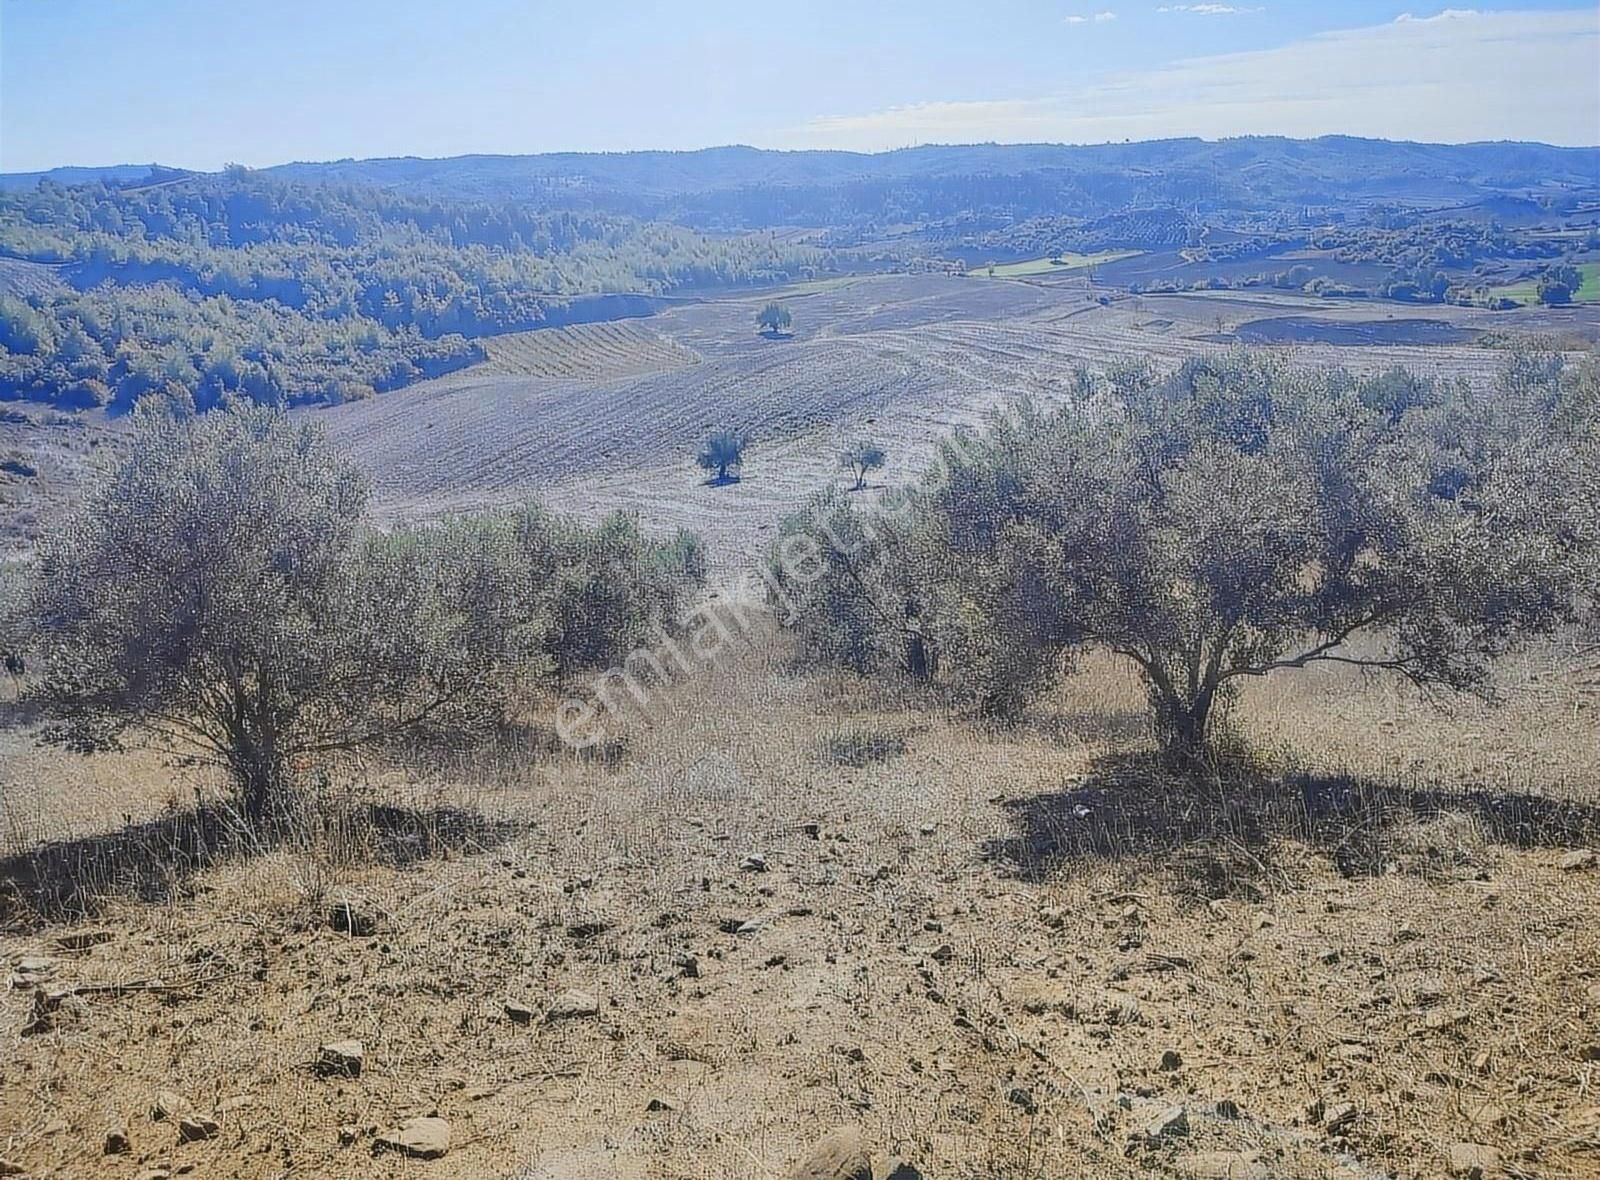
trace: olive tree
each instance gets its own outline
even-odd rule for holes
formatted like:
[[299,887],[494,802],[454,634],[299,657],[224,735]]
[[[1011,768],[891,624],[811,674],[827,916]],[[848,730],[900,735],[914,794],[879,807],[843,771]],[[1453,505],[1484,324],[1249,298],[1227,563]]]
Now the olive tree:
[[696,457],[697,465],[710,473],[710,483],[723,484],[735,481],[738,477],[730,474],[730,469],[742,466],[742,459],[750,443],[748,435],[737,431],[723,430],[712,434],[707,438]]
[[234,406],[196,419],[142,409],[117,456],[71,518],[41,544],[31,608],[37,645],[46,653],[38,696],[58,721],[55,737],[85,751],[138,742],[220,767],[237,783],[245,813],[255,821],[281,817],[295,801],[297,765],[429,723],[466,722],[491,710],[503,679],[530,673],[546,662],[538,619],[518,619],[526,604],[512,595],[515,568],[485,555],[461,529],[377,537],[363,529],[364,483],[313,430],[273,410]]
[[759,329],[768,335],[776,336],[789,329],[792,323],[792,317],[787,307],[779,302],[769,302],[763,306],[757,314],[756,319]]
[[853,489],[858,491],[865,487],[865,482],[869,472],[883,468],[887,460],[887,451],[879,444],[870,440],[861,440],[842,452],[839,457],[839,467],[849,471],[856,477]]
[[[1339,371],[1309,372],[1257,354],[1194,361],[1166,379],[1135,370],[1080,382],[1078,395],[1053,409],[1024,404],[995,417],[984,432],[947,441],[932,477],[903,514],[868,526],[888,547],[896,595],[912,599],[942,651],[942,668],[991,711],[1013,711],[1078,653],[1098,647],[1128,658],[1146,681],[1157,731],[1170,751],[1188,758],[1205,748],[1215,712],[1246,680],[1326,663],[1397,674],[1426,690],[1485,690],[1491,660],[1517,639],[1551,630],[1570,616],[1578,594],[1579,555],[1592,531],[1592,502],[1579,493],[1584,464],[1552,434],[1556,400],[1548,381],[1507,378],[1491,390],[1407,380],[1398,373],[1361,381]],[[824,600],[796,593],[795,619],[801,628],[830,626]]]

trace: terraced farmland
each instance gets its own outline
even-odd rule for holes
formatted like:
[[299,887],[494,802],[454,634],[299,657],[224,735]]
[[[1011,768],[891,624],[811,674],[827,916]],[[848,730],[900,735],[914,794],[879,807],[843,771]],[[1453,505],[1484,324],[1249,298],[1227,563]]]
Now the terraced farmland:
[[486,338],[483,342],[488,358],[470,371],[476,375],[490,374],[585,380],[597,380],[680,368],[700,362],[696,352],[634,321],[624,320],[512,333]]
[[[735,564],[760,548],[780,518],[813,490],[840,476],[833,464],[841,446],[869,434],[890,450],[884,482],[905,480],[927,462],[939,437],[1019,395],[1048,400],[1065,394],[1078,366],[1100,367],[1142,356],[1166,366],[1232,344],[1237,327],[1278,317],[1372,320],[1372,305],[1263,295],[1184,295],[1126,298],[1102,307],[1076,289],[934,276],[893,276],[836,286],[788,299],[796,320],[794,337],[773,342],[754,333],[752,316],[765,295],[679,307],[647,322],[525,334],[525,346],[544,351],[512,372],[510,354],[457,375],[316,414],[377,484],[379,509],[397,516],[429,515],[536,496],[558,508],[585,514],[632,507],[655,527],[688,526],[706,535],[720,564]],[[1466,345],[1306,344],[1287,350],[1300,361],[1366,370],[1402,363],[1430,373],[1488,378],[1504,360],[1502,354]],[[708,431],[726,427],[748,430],[755,440],[741,485],[708,489],[691,456]],[[649,372],[629,372],[598,344],[614,331],[639,340]],[[1441,318],[1470,327],[1480,322],[1464,309],[1444,309]],[[571,376],[555,375],[557,363],[570,365]],[[701,363],[665,364],[690,355]]]

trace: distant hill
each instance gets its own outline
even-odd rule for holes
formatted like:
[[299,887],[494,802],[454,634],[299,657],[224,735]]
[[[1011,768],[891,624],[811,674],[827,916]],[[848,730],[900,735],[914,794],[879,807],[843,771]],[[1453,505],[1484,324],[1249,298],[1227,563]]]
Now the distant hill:
[[77,185],[102,181],[110,183],[128,183],[149,177],[153,165],[122,164],[99,167],[64,166],[45,171],[0,173],[0,191],[34,188],[41,180],[49,180],[65,186]]
[[[992,144],[918,147],[874,154],[833,151],[776,151],[737,146],[682,152],[566,153],[425,159],[413,157],[290,163],[262,170],[281,179],[367,185],[420,196],[500,202],[526,200],[542,205],[668,219],[706,229],[793,225],[833,226],[957,217],[1067,215],[1094,217],[1133,207],[1171,205],[1204,212],[1251,211],[1391,203],[1417,208],[1460,206],[1499,197],[1563,199],[1600,192],[1600,148],[1568,148],[1532,143],[1425,144],[1344,137],[1295,140],[1275,136],[1219,140],[1177,139],[1102,145]],[[45,176],[64,184],[100,179],[117,184],[144,179],[147,169],[125,166],[0,175],[0,188],[28,187]]]

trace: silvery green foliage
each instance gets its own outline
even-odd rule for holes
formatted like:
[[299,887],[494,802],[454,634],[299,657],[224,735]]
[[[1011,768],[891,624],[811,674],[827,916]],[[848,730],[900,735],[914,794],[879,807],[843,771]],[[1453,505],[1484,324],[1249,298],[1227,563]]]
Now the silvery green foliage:
[[627,518],[587,530],[529,508],[380,533],[365,527],[363,481],[314,430],[270,409],[235,405],[198,419],[139,410],[128,442],[72,519],[40,547],[33,609],[46,674],[39,694],[60,723],[59,738],[82,749],[108,748],[133,738],[218,765],[235,777],[249,815],[266,817],[293,802],[297,771],[321,757],[419,730],[456,734],[498,720],[506,703],[577,660],[603,659],[673,613],[704,563],[690,540],[647,541]]
[[[982,433],[949,440],[906,521],[892,532],[893,595],[914,599],[939,647],[943,673],[996,713],[1014,711],[1078,652],[1105,648],[1131,659],[1147,682],[1157,729],[1170,748],[1191,754],[1204,745],[1213,713],[1246,679],[1325,662],[1395,672],[1427,690],[1486,691],[1490,662],[1512,643],[1561,625],[1575,610],[1594,537],[1594,450],[1574,447],[1568,427],[1573,397],[1558,360],[1518,357],[1492,388],[1435,384],[1398,371],[1369,378],[1298,368],[1264,354],[1239,354],[1195,361],[1163,379],[1135,369],[1079,381],[1077,395],[1056,407],[1022,404],[994,418]],[[817,601],[799,613],[801,629],[830,627],[839,610]]]

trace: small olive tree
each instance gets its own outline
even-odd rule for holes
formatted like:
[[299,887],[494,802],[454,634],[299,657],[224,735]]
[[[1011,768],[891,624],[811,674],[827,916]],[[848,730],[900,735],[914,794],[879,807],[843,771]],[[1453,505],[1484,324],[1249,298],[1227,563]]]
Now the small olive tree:
[[[1259,355],[1239,354],[1189,364],[1165,380],[1137,370],[1079,383],[1080,395],[1055,409],[1023,405],[995,418],[984,432],[948,441],[935,474],[902,517],[865,525],[887,546],[895,599],[911,598],[940,647],[943,669],[994,712],[1013,711],[1079,651],[1108,648],[1133,662],[1147,683],[1157,730],[1168,749],[1188,759],[1205,748],[1216,709],[1247,679],[1318,664],[1340,664],[1399,674],[1425,690],[1484,690],[1490,661],[1516,639],[1551,630],[1571,615],[1578,596],[1582,553],[1593,530],[1593,500],[1581,493],[1584,462],[1553,433],[1558,396],[1547,378],[1505,379],[1492,391],[1411,381],[1396,373],[1361,381],[1339,371],[1307,372]],[[839,610],[813,591],[795,592],[797,626],[827,628]],[[894,618],[896,602],[884,595],[872,617]],[[872,589],[872,581],[855,575],[833,581]]]
[[862,440],[840,453],[839,462],[840,468],[851,471],[855,478],[853,489],[858,491],[864,488],[868,473],[882,468],[887,460],[887,451],[879,444],[870,440]]
[[792,323],[792,317],[787,307],[781,303],[769,302],[761,308],[756,317],[758,328],[768,335],[776,336],[788,330]]
[[735,481],[738,477],[730,474],[731,469],[741,467],[744,454],[750,444],[749,436],[738,431],[725,430],[709,435],[696,457],[697,465],[711,474],[709,482],[720,485]]

